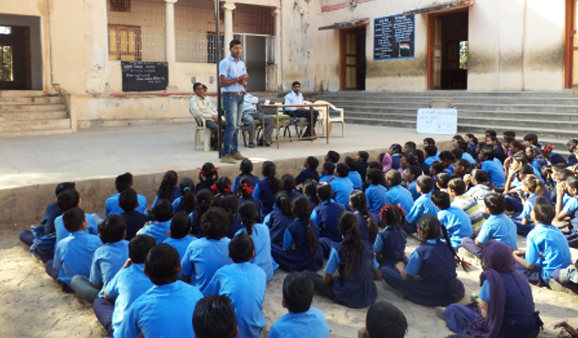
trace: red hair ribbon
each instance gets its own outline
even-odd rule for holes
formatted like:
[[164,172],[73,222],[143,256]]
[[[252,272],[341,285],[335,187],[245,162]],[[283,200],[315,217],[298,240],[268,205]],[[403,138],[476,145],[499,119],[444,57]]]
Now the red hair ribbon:
[[199,171],[200,169],[200,174],[203,176],[205,176],[205,173],[203,169],[198,167],[197,168]]
[[547,145],[544,149],[543,152],[546,153],[550,154],[553,150],[555,147],[555,145],[552,145],[551,144]]
[[385,211],[386,213],[389,208],[389,205],[386,204],[380,211],[380,216],[382,216]]
[[223,193],[228,195],[232,193],[232,190],[230,185],[227,185],[223,191]]
[[247,183],[244,183],[241,188],[241,190],[242,190],[248,193],[248,194],[252,194],[254,190],[254,188],[249,186]]
[[213,184],[210,188],[211,190],[219,192],[218,191],[218,189],[216,184]]
[[399,204],[397,205],[400,210],[400,212],[401,216],[405,217],[406,215],[405,211],[401,205],[402,204]]
[[212,169],[211,168],[211,173],[217,172],[220,168],[221,167],[216,167]]

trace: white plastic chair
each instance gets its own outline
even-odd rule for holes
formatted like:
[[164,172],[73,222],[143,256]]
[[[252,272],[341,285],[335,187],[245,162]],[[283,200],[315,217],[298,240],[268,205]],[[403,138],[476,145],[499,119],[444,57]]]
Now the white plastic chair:
[[[323,137],[331,135],[333,123],[342,123],[342,137],[344,137],[344,109],[335,107],[334,105],[326,101],[322,100],[314,101],[314,104],[326,104],[329,106],[315,107],[319,112],[318,124],[317,125],[318,133],[317,131],[318,136],[323,136]],[[339,117],[331,117],[329,113],[331,110],[339,112]],[[326,134],[325,127],[326,119],[328,119],[328,130]]]
[[196,126],[194,134],[194,149],[196,150],[198,144],[204,143],[204,151],[209,153],[210,149],[211,130],[208,128],[206,128],[205,119],[195,116]]

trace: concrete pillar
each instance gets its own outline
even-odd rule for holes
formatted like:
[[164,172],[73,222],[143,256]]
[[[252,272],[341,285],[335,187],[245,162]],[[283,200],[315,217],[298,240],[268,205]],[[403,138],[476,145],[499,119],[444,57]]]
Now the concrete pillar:
[[275,89],[273,90],[278,90],[282,89],[282,83],[278,80],[283,78],[281,72],[282,67],[280,66],[281,60],[281,50],[282,46],[281,41],[281,8],[277,7],[272,13],[275,21],[275,41],[276,63],[276,67],[275,72],[276,70]]
[[229,44],[233,37],[233,17],[232,12],[236,7],[234,3],[230,2],[225,2],[223,6],[224,14],[224,47],[225,53],[224,57],[228,56]]
[[165,58],[168,65],[169,75],[169,79],[168,86],[176,89],[176,52],[175,31],[175,27],[174,4],[179,0],[165,0]]

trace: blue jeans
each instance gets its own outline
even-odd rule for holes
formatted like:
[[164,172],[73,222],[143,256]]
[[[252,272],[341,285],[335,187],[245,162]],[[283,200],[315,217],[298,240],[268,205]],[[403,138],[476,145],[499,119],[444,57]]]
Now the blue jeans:
[[223,97],[223,104],[225,111],[225,118],[227,123],[223,139],[223,143],[222,156],[234,154],[238,152],[238,133],[240,129],[243,106],[243,96],[235,95],[229,95],[225,94]]

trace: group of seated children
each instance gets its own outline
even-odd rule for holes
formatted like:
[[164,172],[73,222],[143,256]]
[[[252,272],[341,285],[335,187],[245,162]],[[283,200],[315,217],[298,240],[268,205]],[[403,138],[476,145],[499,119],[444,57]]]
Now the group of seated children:
[[[365,150],[344,159],[335,151],[328,152],[318,174],[319,160],[311,156],[304,161],[304,168],[296,178],[287,173],[279,180],[275,163],[267,160],[261,166],[262,179],[253,173],[253,163],[247,159],[241,161],[239,177],[220,177],[212,162],[202,165],[196,186],[191,178],[179,180],[175,171],[165,173],[150,211],[145,197],[135,192],[132,176],[128,173],[116,177],[117,193],[106,201],[106,218],[101,222],[82,211],[80,196],[71,182],[57,186],[57,202],[48,206],[41,226],[21,234],[22,241],[31,246],[31,251],[46,262],[46,272],[58,281],[65,291],[73,291],[93,304],[95,313],[111,337],[159,336],[171,322],[171,336],[191,336],[194,325],[200,337],[209,337],[211,330],[223,329],[223,336],[258,337],[265,326],[262,310],[267,282],[271,281],[277,268],[292,272],[283,283],[283,305],[290,311],[270,328],[269,337],[303,335],[328,336],[328,326],[321,311],[310,308],[313,292],[350,308],[364,308],[377,302],[376,280],[384,280],[386,288],[418,304],[439,307],[437,311],[454,331],[467,334],[521,332],[530,337],[541,324],[535,310],[529,286],[509,293],[521,278],[540,286],[576,288],[576,266],[571,264],[570,246],[578,245],[578,178],[549,148],[541,149],[535,135],[526,136],[521,144],[510,132],[504,139],[506,149],[490,130],[484,144],[471,135],[453,137],[454,150],[439,152],[433,139],[424,139],[425,154],[411,141],[402,146],[395,144],[376,161],[370,161]],[[482,289],[476,301],[480,308],[453,306],[464,297],[464,286],[457,276],[456,266],[469,270],[468,264],[457,255],[459,249],[468,251],[483,261]],[[235,318],[224,316],[219,325],[210,325],[196,316],[211,316],[211,306],[225,312],[233,306]],[[405,252],[408,233],[422,243],[408,258]],[[527,236],[527,250],[518,250],[517,234]],[[525,320],[508,325],[520,310]],[[368,315],[368,328],[359,334],[372,338]],[[162,312],[162,316],[151,316],[152,307]],[[517,297],[524,297],[525,304],[516,304]],[[303,333],[293,325],[303,323]]]

